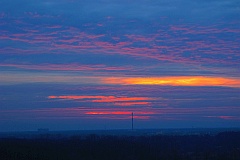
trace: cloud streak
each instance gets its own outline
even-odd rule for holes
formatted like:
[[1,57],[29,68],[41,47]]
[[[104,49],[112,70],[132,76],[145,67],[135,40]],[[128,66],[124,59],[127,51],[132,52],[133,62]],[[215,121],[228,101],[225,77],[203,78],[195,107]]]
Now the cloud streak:
[[[14,117],[18,119],[26,119],[24,118],[31,119],[60,119],[64,118],[75,119],[97,119],[131,119],[132,112],[134,113],[135,119],[156,120],[168,120],[172,119],[173,121],[177,119],[180,120],[199,119],[197,118],[204,119],[215,118],[224,120],[229,121],[239,120],[240,119],[239,115],[233,114],[232,111],[236,112],[240,111],[238,107],[224,106],[222,107],[212,107],[190,108],[185,107],[183,108],[174,108],[170,107],[162,108],[127,108],[129,109],[121,108],[99,108],[79,107],[57,108],[35,109],[8,110],[1,110],[0,113],[1,116],[0,119],[3,120],[8,117]],[[213,113],[216,115],[214,116],[210,115]]]
[[88,101],[96,103],[112,103],[117,106],[126,106],[143,105],[147,105],[151,104],[150,100],[154,100],[153,98],[143,97],[134,97],[118,96],[120,97],[114,96],[104,96],[100,95],[94,96],[86,95],[88,96],[80,95],[69,95],[65,96],[48,96],[49,99],[54,99],[69,100],[86,101]]
[[173,76],[171,77],[125,77],[107,78],[103,78],[102,82],[106,84],[111,84],[130,85],[160,85],[165,86],[163,85],[176,86],[217,86],[230,87],[234,87],[239,88],[240,86],[240,79],[236,78],[213,77],[199,76]]
[[103,64],[95,65],[94,64],[90,65],[76,64],[78,63],[72,64],[46,64],[48,63],[42,64],[10,64],[2,63],[4,64],[0,64],[0,67],[11,67],[28,70],[34,70],[51,71],[122,71],[130,69],[130,67],[125,67],[123,66],[119,67],[111,66],[107,66]]
[[149,85],[172,86],[190,86],[194,87],[201,86],[216,86],[225,87],[240,88],[240,79],[238,78],[225,77],[203,76],[172,76],[150,77],[128,77],[106,76],[97,76],[91,75],[93,76],[86,75],[80,76],[73,73],[53,73],[55,74],[49,73],[33,73],[25,72],[21,73],[17,72],[17,73],[13,72],[10,74],[7,72],[2,72],[1,76],[0,84],[6,84],[37,83],[54,83],[77,84],[86,84],[109,85]]

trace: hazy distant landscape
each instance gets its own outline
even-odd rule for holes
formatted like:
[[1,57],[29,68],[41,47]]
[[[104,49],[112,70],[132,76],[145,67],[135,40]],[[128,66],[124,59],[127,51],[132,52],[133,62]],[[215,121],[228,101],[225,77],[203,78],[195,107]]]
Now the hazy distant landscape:
[[67,159],[78,160],[109,160],[107,159],[126,160],[189,160],[240,160],[240,129],[169,129],[153,130],[122,130],[100,131],[49,131],[44,133],[36,132],[27,132],[1,133],[0,144],[0,155],[2,160],[21,160],[30,159],[41,160],[56,159],[63,160]]

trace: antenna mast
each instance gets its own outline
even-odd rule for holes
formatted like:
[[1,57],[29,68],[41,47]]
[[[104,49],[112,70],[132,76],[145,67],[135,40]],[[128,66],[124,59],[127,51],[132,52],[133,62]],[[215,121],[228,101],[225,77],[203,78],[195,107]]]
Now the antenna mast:
[[133,129],[133,111],[132,113],[132,131]]

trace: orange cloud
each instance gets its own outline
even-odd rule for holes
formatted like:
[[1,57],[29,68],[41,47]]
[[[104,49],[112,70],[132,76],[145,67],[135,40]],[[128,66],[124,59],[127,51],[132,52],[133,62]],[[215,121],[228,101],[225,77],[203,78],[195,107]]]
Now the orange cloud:
[[160,85],[179,86],[219,86],[232,87],[236,87],[236,88],[240,87],[240,79],[238,78],[232,78],[216,77],[196,76],[170,76],[166,77],[124,77],[108,78],[104,78],[102,79],[102,83],[109,84],[129,85]]

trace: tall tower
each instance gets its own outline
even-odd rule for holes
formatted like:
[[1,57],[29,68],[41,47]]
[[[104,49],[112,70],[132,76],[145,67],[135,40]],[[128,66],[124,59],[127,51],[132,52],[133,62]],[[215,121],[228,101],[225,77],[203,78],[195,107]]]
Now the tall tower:
[[132,113],[132,131],[133,129],[133,111]]

